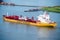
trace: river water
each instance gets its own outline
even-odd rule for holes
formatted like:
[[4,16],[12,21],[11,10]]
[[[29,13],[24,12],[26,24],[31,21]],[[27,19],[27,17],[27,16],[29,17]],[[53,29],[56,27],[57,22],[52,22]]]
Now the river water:
[[[16,6],[8,6],[0,5],[0,40],[60,40],[60,16],[59,18],[60,14],[60,13],[50,12],[48,12],[50,16],[51,20],[55,21],[57,24],[56,28],[47,28],[32,26],[26,25],[13,23],[7,22],[6,23],[3,19],[3,16],[1,16],[5,14],[5,16],[8,11],[9,15],[16,15],[21,16],[19,15],[28,16],[30,19],[33,15],[34,16],[36,20],[38,18],[36,17],[40,14],[43,14],[43,11],[31,12],[23,12],[26,10],[31,9],[36,7],[30,7]],[[42,6],[51,6],[60,5],[59,2],[60,4],[60,0],[4,0],[4,2],[11,2],[17,4],[22,4],[29,5]]]

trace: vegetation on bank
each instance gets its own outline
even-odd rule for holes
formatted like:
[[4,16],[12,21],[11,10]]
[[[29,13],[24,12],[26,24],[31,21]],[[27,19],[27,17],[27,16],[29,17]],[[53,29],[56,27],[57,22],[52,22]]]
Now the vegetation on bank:
[[56,12],[60,13],[60,6],[54,6],[52,7],[43,7],[42,10],[45,11],[45,10],[51,12]]

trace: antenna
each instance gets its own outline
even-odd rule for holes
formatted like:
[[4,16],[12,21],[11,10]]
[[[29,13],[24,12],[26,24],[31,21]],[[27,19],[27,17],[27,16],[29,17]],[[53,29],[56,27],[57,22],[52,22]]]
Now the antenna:
[[44,14],[48,14],[48,12],[46,11],[44,11]]
[[7,15],[8,17],[8,13],[7,11]]

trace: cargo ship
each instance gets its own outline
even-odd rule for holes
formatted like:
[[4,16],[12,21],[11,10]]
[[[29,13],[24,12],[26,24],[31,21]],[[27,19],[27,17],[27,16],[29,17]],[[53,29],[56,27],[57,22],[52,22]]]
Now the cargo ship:
[[[38,19],[39,20],[35,20],[33,16],[32,18],[26,17],[21,16],[23,15],[17,16],[18,15],[13,15],[7,16],[9,15],[3,15],[3,20],[9,22],[17,23],[29,25],[41,27],[56,27],[56,22],[53,22],[49,20],[50,21],[46,20],[44,19],[46,18],[42,18],[39,14]],[[43,14],[46,15],[46,12]]]

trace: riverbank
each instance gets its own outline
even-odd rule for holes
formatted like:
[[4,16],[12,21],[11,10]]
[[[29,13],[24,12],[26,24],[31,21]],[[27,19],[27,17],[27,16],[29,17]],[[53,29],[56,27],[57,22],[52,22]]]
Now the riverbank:
[[0,1],[0,5],[8,5],[15,6],[15,4],[13,3],[1,2]]
[[45,11],[45,10],[51,12],[56,12],[60,13],[60,6],[54,6],[52,7],[43,7],[42,10]]
[[60,13],[60,6],[37,6],[25,5],[18,5],[14,3],[12,3],[0,2],[0,5],[4,5],[15,6],[20,6],[31,7],[43,7],[40,9],[34,9],[26,11],[23,12],[27,12],[36,11],[42,11],[40,10],[44,11],[55,12]]
[[1,2],[0,1],[0,5],[4,5],[13,6],[19,6],[30,7],[41,7],[39,6],[28,5],[20,5],[13,3]]

